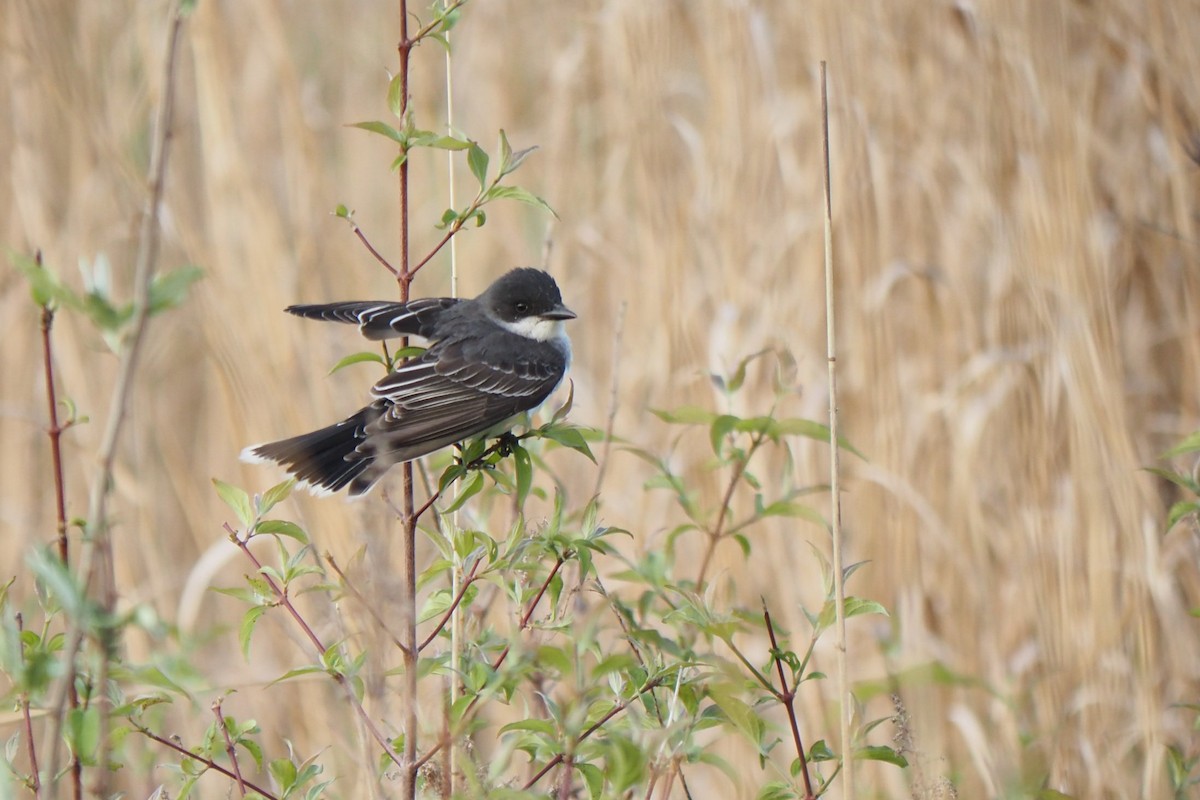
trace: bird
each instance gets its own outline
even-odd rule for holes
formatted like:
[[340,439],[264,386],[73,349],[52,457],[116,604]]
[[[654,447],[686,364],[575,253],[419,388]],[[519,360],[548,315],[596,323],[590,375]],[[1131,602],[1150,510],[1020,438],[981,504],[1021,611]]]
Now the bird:
[[423,298],[407,302],[355,301],[289,306],[285,311],[304,318],[355,324],[368,341],[418,335],[430,345],[422,355],[403,362],[371,388],[371,402],[348,418],[319,430],[278,441],[248,446],[241,454],[244,462],[276,462],[314,495],[329,495],[349,486],[350,497],[366,494],[394,464],[407,462],[487,431],[541,405],[561,383],[571,363],[572,351],[563,323],[577,317],[563,302],[559,288],[550,273],[531,267],[519,267],[506,272],[475,298]]

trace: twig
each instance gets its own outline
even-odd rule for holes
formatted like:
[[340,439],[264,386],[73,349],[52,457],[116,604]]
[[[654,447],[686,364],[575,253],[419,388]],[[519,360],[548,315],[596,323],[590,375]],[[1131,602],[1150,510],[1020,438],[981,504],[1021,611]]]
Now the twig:
[[352,231],[373,257],[386,269],[391,273],[394,278],[398,278],[399,272],[390,263],[370,242],[357,224],[351,221]]
[[[162,99],[158,107],[149,165],[149,195],[142,216],[134,275],[132,313],[121,356],[107,423],[99,450],[100,467],[91,487],[86,529],[91,544],[85,548],[80,567],[86,592],[91,590],[97,577],[101,580],[97,592],[103,609],[110,614],[116,603],[111,542],[107,525],[107,503],[111,488],[117,449],[128,412],[129,402],[150,313],[150,287],[158,261],[160,241],[159,214],[163,196],[174,108],[179,41],[184,15],[180,2],[176,2],[169,27],[163,74]],[[67,686],[73,685],[76,673],[75,662],[83,640],[81,621],[72,619],[63,653],[67,669],[62,681]],[[50,758],[47,774],[56,776],[58,752],[63,720],[62,706],[68,692],[60,691],[52,723],[47,730]],[[99,718],[97,764],[108,764],[110,720],[106,709],[102,709]],[[97,769],[93,794],[103,797],[108,796],[109,769]],[[97,679],[102,687],[106,685],[110,655],[103,652]],[[81,777],[76,773],[75,797],[82,799]]]
[[[597,576],[594,582],[598,592],[609,602],[623,635],[624,640],[628,642],[640,666],[649,673],[650,669],[638,645],[635,637],[618,605],[612,601],[601,579]],[[672,757],[672,775],[678,775],[686,798],[691,800],[692,796],[684,774],[677,758]],[[652,692],[650,696],[656,717],[660,725],[666,726],[667,722],[664,718],[659,700],[656,693]],[[656,779],[656,775],[651,778],[646,797],[650,797]],[[662,797],[670,797],[669,789]]]
[[[60,426],[58,416],[58,404],[55,385],[51,338],[51,334],[55,313],[50,304],[42,305],[41,324],[44,368],[49,420],[47,432],[50,442],[55,493],[55,504],[57,531],[57,545],[60,559],[64,565],[69,565],[69,541],[67,535],[67,525],[65,503],[65,483],[62,463],[61,436],[65,429],[72,423],[68,421],[67,426]],[[42,252],[38,250],[35,255],[35,260],[39,268],[43,266]],[[70,707],[76,707],[77,702]]]
[[[133,728],[144,736],[176,752],[202,764],[208,769],[215,771],[231,779],[236,779],[236,775],[228,769],[210,759],[189,750],[169,739],[158,735],[131,718],[127,718]],[[266,789],[248,780],[243,781],[245,787],[261,795],[268,800],[279,800],[279,798]]]
[[[230,535],[230,540],[237,545],[254,565],[258,574],[267,584],[279,605],[286,609],[316,650],[318,658],[324,667],[324,657],[327,649],[292,602],[286,591],[280,587],[263,568],[261,563],[248,547],[249,538],[243,538],[225,522],[224,528]],[[371,719],[354,691],[350,681],[344,673],[326,668],[327,673],[341,686],[371,735],[389,757],[397,766],[404,768],[405,764]]]
[[708,533],[709,539],[696,580],[696,591],[703,591],[706,575],[716,548],[726,533],[726,521],[734,492],[756,450],[765,442],[766,434],[759,432],[752,436],[750,445],[745,454],[736,464],[725,491],[717,515],[715,525]]
[[845,768],[843,797],[855,798],[850,719],[852,708],[847,670],[847,650],[843,556],[841,525],[839,432],[836,369],[837,358],[832,223],[829,119],[826,61],[820,63],[825,214],[824,229],[825,278],[827,325],[826,330],[829,398],[830,462],[830,487],[832,511],[831,528],[836,624],[836,658],[838,677],[838,690],[841,703],[840,726],[842,757]]
[[[461,692],[462,626],[460,603],[470,582],[463,584],[462,559],[456,554],[450,566],[450,587],[455,597],[451,609],[420,648],[424,648],[449,621],[450,667],[443,706],[443,735],[449,742],[451,733],[451,716],[454,702]],[[451,31],[445,31],[444,50],[446,119],[446,134],[454,136],[454,98],[452,48],[450,43]],[[451,746],[446,748],[443,757],[443,799],[448,800],[455,795],[458,773],[458,748]],[[455,152],[446,150],[446,158],[448,207],[454,209],[457,205],[455,173]],[[457,257],[457,239],[450,239],[449,251],[451,296],[457,298],[459,294],[459,265]],[[451,542],[459,530],[459,513],[457,509],[450,517]],[[443,535],[441,515],[434,514],[434,518],[439,534]],[[428,487],[428,475],[422,463],[422,477]],[[472,579],[480,563],[478,558],[472,568]]]
[[[555,564],[536,594],[529,604],[518,625],[518,635],[526,629],[538,604],[567,558],[565,554],[559,556]],[[443,738],[427,752],[417,760],[415,765],[418,769],[431,759],[439,750],[450,742],[449,738]],[[506,645],[490,667],[493,672],[499,669],[511,651],[511,645]],[[483,694],[477,694],[468,705],[460,718],[465,719],[470,712],[478,703]]]
[[794,689],[789,688],[783,665],[783,660],[769,612],[764,598],[763,603],[763,614],[771,645],[771,655],[776,666],[781,688],[775,695],[786,709],[798,758],[800,762],[806,791],[805,800],[814,800],[815,796],[812,789],[807,760],[802,742],[794,705],[795,695]]
[[450,606],[446,611],[436,627],[418,646],[418,651],[424,650],[436,637],[450,620],[459,606],[468,588],[473,584],[483,559],[476,559],[468,576],[463,580]]
[[612,440],[612,434],[615,424],[615,418],[618,410],[620,363],[624,324],[627,304],[623,301],[619,308],[614,333],[612,368],[612,378],[609,402],[609,411],[606,422],[603,450],[600,459],[597,475],[592,494],[593,498],[599,496],[609,463]]
[[[28,693],[23,691],[20,697],[20,705],[24,723],[24,732],[28,749],[31,774],[31,789],[35,798],[41,798],[41,784],[33,734]],[[25,656],[25,647],[23,637],[23,617],[22,613],[15,613],[15,620],[17,628],[20,651],[20,657],[23,663]]]
[[[402,467],[403,512],[401,516],[404,554],[403,627],[402,637],[405,666],[404,696],[405,718],[404,759],[402,770],[401,796],[403,800],[415,800],[418,766],[416,762],[418,730],[417,620],[416,601],[416,531],[418,518],[414,506],[414,486],[412,462],[405,462]],[[409,159],[405,156],[399,168],[398,186],[400,213],[400,267],[397,279],[401,302],[409,301],[413,273],[410,269],[409,246]],[[401,121],[407,120],[409,98],[410,56],[416,41],[409,38],[407,0],[399,0],[399,66]],[[408,346],[406,336],[401,346]]]
[[218,699],[212,703],[211,708],[215,716],[226,745],[226,753],[231,762],[241,797],[246,797],[246,784],[243,778],[237,758],[235,746],[225,721],[222,711],[222,701]]
[[366,599],[349,580],[334,558],[331,553],[326,552],[324,558],[341,580],[343,585],[366,609],[373,619],[388,636],[396,647],[406,653],[406,648],[390,630],[385,622],[379,614],[374,605],[370,603]]
[[[58,417],[58,403],[54,375],[52,341],[51,336],[55,312],[51,305],[42,305],[41,323],[44,369],[47,397],[49,421],[47,432],[50,442],[55,493],[55,505],[58,555],[65,567],[69,567],[69,546],[65,502],[65,483],[61,447],[61,435],[74,421],[69,419],[66,425],[60,425]],[[82,798],[82,763],[78,754],[72,753],[70,766],[76,798]],[[65,700],[67,708],[74,710],[79,706],[78,694],[73,680],[67,684]],[[39,249],[34,256],[38,267],[44,267],[42,253]],[[40,779],[35,770],[35,795],[40,787]],[[29,733],[32,756],[32,729]]]
[[[660,676],[648,681],[636,691],[633,697],[620,703],[615,706],[599,720],[583,732],[576,740],[574,744],[575,747],[588,738],[614,717],[624,711],[632,702],[661,684],[664,678]],[[569,756],[560,753],[552,759],[523,786],[523,790],[528,790],[556,766],[564,762]]]

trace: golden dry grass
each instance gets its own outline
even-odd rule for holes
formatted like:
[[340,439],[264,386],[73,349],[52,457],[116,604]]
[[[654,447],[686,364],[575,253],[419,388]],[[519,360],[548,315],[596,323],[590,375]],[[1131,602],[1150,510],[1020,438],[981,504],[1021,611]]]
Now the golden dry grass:
[[[817,62],[830,62],[843,427],[870,460],[846,465],[849,560],[871,560],[850,586],[892,609],[891,625],[852,621],[852,679],[896,688],[911,714],[915,769],[865,772],[865,796],[936,797],[950,778],[962,797],[1014,796],[1030,774],[1079,797],[1166,797],[1164,745],[1188,741],[1190,716],[1171,704],[1199,699],[1196,554],[1191,532],[1162,533],[1169,494],[1140,468],[1200,420],[1200,172],[1184,148],[1200,123],[1200,4],[1193,0],[890,2],[590,0],[574,3],[472,2],[454,39],[457,124],[489,146],[502,126],[516,146],[542,147],[517,177],[559,209],[549,264],[576,310],[576,421],[602,426],[608,413],[616,320],[625,306],[617,432],[658,448],[669,435],[644,409],[716,401],[705,373],[768,345],[792,350],[800,388],[784,413],[821,419],[825,410]],[[198,590],[237,582],[246,568],[225,545],[211,475],[261,489],[276,476],[235,460],[245,443],[305,430],[354,408],[369,379],[361,367],[323,377],[354,338],[279,314],[290,302],[393,294],[394,286],[329,210],[344,201],[383,252],[395,254],[396,192],[388,143],[342,124],[380,117],[397,32],[392,4],[203,1],[187,27],[177,131],[166,190],[164,266],[198,263],[207,273],[186,307],[155,319],[118,471],[114,508],[122,599],[203,628],[238,617],[238,605]],[[78,286],[76,263],[107,256],[120,286],[128,280],[143,194],[150,111],[158,96],[165,14],[161,4],[9,0],[0,14],[0,147],[7,179],[0,193],[0,244],[23,253],[42,248],[48,264]],[[0,388],[0,581],[22,572],[22,553],[53,533],[36,310],[18,273],[0,270],[4,372]],[[778,523],[758,530],[751,560],[722,550],[720,581],[732,600],[753,603],[762,589],[791,629],[802,630],[797,602],[815,603],[820,581],[806,542],[825,543],[816,529]],[[227,708],[312,751],[337,734],[328,760],[353,797],[355,746],[332,688],[318,682],[234,695]],[[303,500],[294,508],[323,546],[345,556],[369,541],[371,585],[381,598],[395,595],[396,534],[378,505]],[[548,220],[512,205],[460,239],[463,292],[472,294],[509,265],[539,262]],[[115,361],[79,321],[62,314],[55,338],[61,388],[95,419],[104,419]],[[605,518],[637,532],[636,548],[657,547],[676,516],[662,495],[643,493],[644,466],[617,454],[605,482]],[[225,639],[195,656],[215,685],[251,687],[308,658],[284,625],[266,626],[247,665]],[[442,157],[414,159],[413,252],[427,250],[446,197]],[[413,88],[420,121],[431,127],[442,117],[443,54],[432,45],[417,52]],[[71,513],[81,516],[101,427],[92,423],[66,435]],[[835,739],[829,696],[805,696],[809,737]],[[955,687],[919,677],[933,660],[976,682]],[[419,295],[447,291],[444,259],[417,281]],[[394,697],[379,684],[371,692],[379,717],[399,722]],[[823,481],[824,448],[800,446],[801,466]],[[596,474],[564,459],[571,486],[586,492]],[[744,410],[764,411],[766,380],[758,376]],[[162,777],[126,776],[135,797]],[[207,552],[215,565],[209,581],[196,567]]]

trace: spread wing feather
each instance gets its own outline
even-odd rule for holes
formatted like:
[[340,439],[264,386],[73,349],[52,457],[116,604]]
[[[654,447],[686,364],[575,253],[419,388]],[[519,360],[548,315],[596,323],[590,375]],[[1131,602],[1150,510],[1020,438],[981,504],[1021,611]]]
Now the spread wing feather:
[[411,335],[429,337],[433,325],[441,312],[461,301],[454,298],[424,298],[405,303],[395,303],[376,301],[350,301],[326,304],[297,305],[289,306],[285,311],[300,317],[358,325],[364,337],[370,340],[379,340]]

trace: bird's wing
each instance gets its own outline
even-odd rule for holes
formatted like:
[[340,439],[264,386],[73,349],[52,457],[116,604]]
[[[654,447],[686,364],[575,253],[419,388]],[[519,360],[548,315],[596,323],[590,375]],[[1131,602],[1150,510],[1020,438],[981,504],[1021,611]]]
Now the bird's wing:
[[346,323],[358,325],[363,336],[370,340],[379,340],[411,335],[428,338],[438,317],[443,311],[459,302],[457,298],[423,298],[405,303],[378,301],[351,301],[323,304],[295,305],[286,308],[286,312],[305,318]]
[[377,383],[371,393],[386,406],[387,411],[367,428],[374,453],[402,453],[404,458],[412,458],[489,429],[521,412],[535,408],[543,402],[559,383],[565,371],[565,360],[556,356],[552,348],[545,348],[546,358],[535,358],[515,363],[492,363],[465,357],[461,346],[454,344],[430,352],[421,358],[406,363]]

